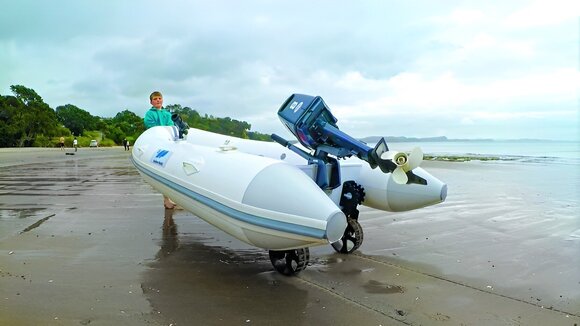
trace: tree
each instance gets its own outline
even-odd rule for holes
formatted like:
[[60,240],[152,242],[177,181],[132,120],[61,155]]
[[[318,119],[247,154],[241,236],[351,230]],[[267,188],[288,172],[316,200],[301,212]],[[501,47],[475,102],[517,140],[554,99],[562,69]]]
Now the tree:
[[[68,136],[72,133],[76,136],[84,135],[90,139],[96,137],[93,135],[103,135],[106,140],[120,144],[123,139],[136,139],[145,129],[142,118],[126,109],[116,114],[114,118],[104,118],[93,116],[88,112],[70,104],[59,106],[55,110],[51,109],[35,91],[21,85],[12,85],[10,89],[14,95],[0,96],[0,147],[27,146],[50,146],[56,143],[58,136]],[[201,116],[199,112],[189,107],[183,107],[179,104],[173,104],[165,107],[178,115],[192,127],[237,137],[257,139],[269,139],[269,136],[254,132],[250,132],[251,126],[248,122],[233,119],[229,117],[221,118],[205,114]]]
[[169,104],[171,105],[166,105],[165,108],[167,110],[170,112],[175,113],[181,113],[182,109],[182,106],[179,104]]
[[33,90],[29,88],[27,88],[21,85],[11,85],[10,88],[15,97],[26,106],[30,104],[31,103],[39,102],[44,103],[41,97]]
[[86,130],[96,130],[99,118],[93,116],[88,112],[77,107],[71,104],[67,104],[62,106],[57,106],[56,111],[57,119],[75,135],[81,135]]
[[143,132],[145,129],[144,123],[142,118],[138,116],[134,113],[126,109],[127,110],[117,113],[115,117],[110,121],[114,124],[123,132],[125,136],[135,137]]
[[21,131],[19,126],[22,124],[20,120],[15,117],[18,109],[23,104],[14,96],[0,96],[0,147],[9,147],[16,146],[16,139],[20,139]]
[[57,121],[55,112],[49,107],[35,91],[20,85],[11,85],[11,90],[15,96],[17,101],[16,109],[12,117],[14,120],[12,122],[20,132],[18,139],[14,139],[15,145],[20,147],[33,144],[36,136],[41,134],[47,136],[55,136],[57,128]]

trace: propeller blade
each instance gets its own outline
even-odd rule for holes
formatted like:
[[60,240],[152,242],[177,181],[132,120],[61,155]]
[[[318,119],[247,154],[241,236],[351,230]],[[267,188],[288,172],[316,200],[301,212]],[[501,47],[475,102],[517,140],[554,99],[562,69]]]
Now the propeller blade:
[[389,160],[391,161],[398,166],[401,166],[407,163],[408,159],[407,154],[403,152],[392,151],[388,151],[383,153],[382,153],[380,157],[383,160]]
[[408,180],[408,177],[403,169],[404,168],[398,167],[392,172],[392,177],[395,182],[399,184],[406,184]]
[[420,165],[423,159],[423,154],[422,150],[418,147],[415,147],[411,152],[409,156],[408,157],[408,164],[405,168],[405,171],[413,170],[414,169]]

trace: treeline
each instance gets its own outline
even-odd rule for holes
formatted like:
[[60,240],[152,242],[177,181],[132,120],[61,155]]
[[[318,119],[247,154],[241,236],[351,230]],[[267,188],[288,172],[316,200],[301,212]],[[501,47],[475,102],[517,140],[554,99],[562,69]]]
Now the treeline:
[[[132,142],[145,130],[143,118],[128,110],[124,110],[118,113],[112,118],[93,116],[88,112],[71,104],[62,105],[53,109],[32,89],[19,85],[10,86],[13,95],[0,95],[0,147],[50,147],[57,146],[60,137],[65,137],[68,147],[72,144],[73,138],[77,138],[81,147],[88,146],[91,139],[96,139],[101,146],[107,146],[120,145],[125,138]],[[248,131],[252,128],[249,123],[229,118],[219,118],[206,115],[202,116],[195,110],[175,104],[165,107],[173,112],[178,113],[189,126],[205,130],[237,137],[261,140],[270,140],[269,135]]]

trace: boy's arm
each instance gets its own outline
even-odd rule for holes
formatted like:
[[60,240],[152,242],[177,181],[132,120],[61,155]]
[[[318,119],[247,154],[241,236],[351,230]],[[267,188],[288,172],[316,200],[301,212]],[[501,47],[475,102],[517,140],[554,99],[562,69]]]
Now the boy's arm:
[[173,126],[175,125],[172,119],[171,120],[172,114],[167,111],[166,112],[165,116],[166,120],[164,125],[169,126]]
[[147,129],[152,127],[156,125],[156,121],[151,113],[151,111],[148,111],[145,116],[144,119],[144,124],[146,128]]

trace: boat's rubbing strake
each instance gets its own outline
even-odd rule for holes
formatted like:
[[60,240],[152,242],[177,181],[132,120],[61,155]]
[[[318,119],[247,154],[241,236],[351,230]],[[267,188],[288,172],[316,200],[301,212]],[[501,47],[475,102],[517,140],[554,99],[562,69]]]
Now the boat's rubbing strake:
[[142,164],[131,157],[131,159],[139,171],[154,179],[168,187],[227,216],[240,221],[261,227],[284,232],[320,239],[328,239],[327,235],[325,230],[310,227],[291,223],[274,220],[244,212],[234,209],[221,203],[196,192],[181,185],[156,174],[150,171]]

